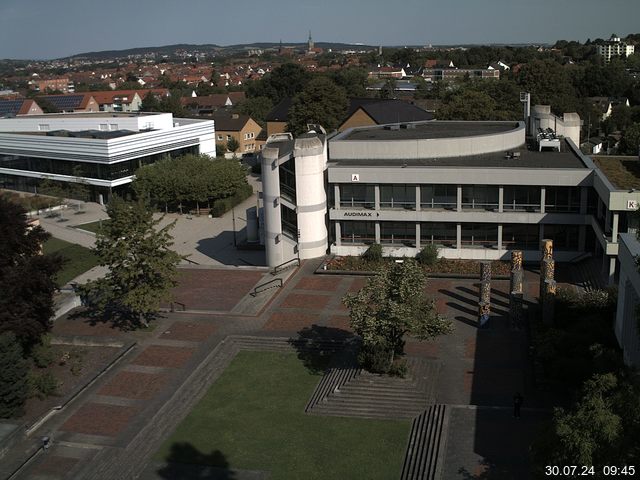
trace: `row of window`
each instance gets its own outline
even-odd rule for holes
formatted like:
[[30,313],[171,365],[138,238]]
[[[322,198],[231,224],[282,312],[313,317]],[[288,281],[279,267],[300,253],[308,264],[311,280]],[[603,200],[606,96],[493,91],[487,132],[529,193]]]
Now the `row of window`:
[[[503,224],[502,229],[502,249],[536,250],[539,246],[540,230],[541,225],[533,224]],[[483,223],[462,223],[461,228],[460,248],[481,248],[498,249],[498,225]],[[457,223],[448,223],[429,222],[420,224],[420,245],[432,244],[448,248],[457,248]],[[408,222],[380,222],[380,243],[384,245],[398,245],[415,246],[417,238],[416,233],[416,224]],[[340,221],[341,239],[342,244],[368,244],[376,242],[375,222]],[[554,239],[554,248],[560,250],[578,251],[579,226],[575,225],[558,225],[544,224],[544,237]]]
[[[541,211],[541,186],[503,186],[503,210]],[[462,185],[461,205],[463,209],[484,210],[499,210],[499,187],[482,185]],[[458,202],[458,185],[420,185],[420,209],[456,209]],[[416,185],[406,184],[398,184],[386,185],[379,185],[381,209],[405,209],[416,210]],[[580,213],[580,187],[545,187],[545,212],[561,212]],[[342,184],[339,191],[341,208],[375,208],[375,186],[368,184]]]

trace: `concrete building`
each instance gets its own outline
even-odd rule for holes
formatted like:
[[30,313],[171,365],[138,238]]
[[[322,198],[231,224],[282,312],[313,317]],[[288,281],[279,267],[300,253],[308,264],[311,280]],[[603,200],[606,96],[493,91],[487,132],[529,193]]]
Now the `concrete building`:
[[189,153],[200,153],[216,156],[214,123],[210,120],[176,119],[169,113],[82,113],[78,114],[50,114],[0,119],[0,187],[35,192],[42,179],[63,182],[82,182],[90,187],[92,200],[107,201],[115,190],[125,191],[134,177],[135,170],[141,166],[166,158],[179,156]]
[[[298,176],[298,169],[303,159],[296,159],[297,151],[290,140],[263,152],[264,196],[264,216],[268,234],[278,234],[292,224],[288,248],[271,257],[267,241],[268,262],[285,261],[295,254],[309,255],[306,244],[296,242],[296,228],[302,236],[299,214],[319,208],[324,202],[321,195],[303,209],[298,208],[296,192],[308,190],[306,182],[323,182],[326,175],[328,252],[338,255],[360,255],[373,243],[381,244],[387,256],[413,256],[426,244],[437,244],[443,257],[466,259],[507,259],[512,249],[523,250],[526,261],[539,260],[539,241],[543,238],[554,239],[557,261],[573,261],[592,255],[601,258],[603,273],[613,282],[617,268],[618,234],[636,227],[630,213],[640,200],[640,192],[614,186],[590,158],[582,154],[571,137],[579,119],[565,113],[563,119],[568,136],[555,135],[540,147],[540,139],[528,136],[524,122],[452,122],[430,121],[349,129],[329,139],[326,173],[316,172],[316,178]],[[304,242],[321,242],[322,234]],[[289,200],[284,198],[283,191],[289,191]]]
[[605,63],[609,63],[613,57],[627,57],[634,54],[634,45],[628,44],[622,41],[617,35],[613,34],[608,41],[604,42],[604,44],[597,46],[598,55],[602,56]]
[[623,351],[623,357],[626,364],[631,366],[640,367],[640,334],[638,318],[638,309],[640,305],[640,273],[636,264],[636,259],[640,257],[640,244],[635,234],[627,233],[620,235],[620,247],[619,251],[620,271],[618,286],[618,298],[615,329],[617,339]]

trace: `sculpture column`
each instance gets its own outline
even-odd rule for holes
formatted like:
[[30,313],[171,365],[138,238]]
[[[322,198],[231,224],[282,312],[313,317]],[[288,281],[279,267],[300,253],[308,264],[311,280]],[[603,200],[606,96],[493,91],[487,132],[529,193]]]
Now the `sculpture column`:
[[479,293],[479,323],[481,327],[486,324],[489,319],[490,313],[491,289],[491,262],[480,262],[480,280],[481,278]]
[[510,322],[511,328],[518,329],[522,327],[523,293],[523,280],[524,274],[522,266],[523,260],[523,253],[519,250],[514,250],[511,254],[511,270],[510,281],[509,304]]
[[540,300],[542,311],[543,322],[547,324],[553,323],[553,319],[555,302],[555,297],[557,285],[555,281],[555,263],[553,257],[553,241],[550,239],[543,239],[541,243],[542,253],[542,257],[540,269]]

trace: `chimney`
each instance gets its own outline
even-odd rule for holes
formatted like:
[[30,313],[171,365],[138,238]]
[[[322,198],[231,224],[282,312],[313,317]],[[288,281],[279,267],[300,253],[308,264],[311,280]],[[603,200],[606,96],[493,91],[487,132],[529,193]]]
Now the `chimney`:
[[232,119],[237,119],[239,118],[239,114],[237,113],[233,113],[232,115]]

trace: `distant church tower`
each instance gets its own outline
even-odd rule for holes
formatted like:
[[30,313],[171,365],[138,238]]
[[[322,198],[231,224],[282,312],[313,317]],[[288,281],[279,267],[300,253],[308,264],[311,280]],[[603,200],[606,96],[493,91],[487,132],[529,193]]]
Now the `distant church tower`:
[[314,42],[312,38],[311,31],[309,31],[308,44],[308,52],[312,52],[314,48]]

